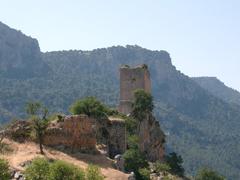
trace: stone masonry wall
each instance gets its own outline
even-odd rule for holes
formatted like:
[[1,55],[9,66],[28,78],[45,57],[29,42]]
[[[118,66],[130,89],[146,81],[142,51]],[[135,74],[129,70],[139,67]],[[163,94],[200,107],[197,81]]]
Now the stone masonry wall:
[[145,91],[150,93],[151,91],[151,86],[150,75],[148,70],[146,66],[142,65],[132,68],[131,68],[124,66],[120,68],[120,101],[119,110],[121,113],[128,114],[131,112],[131,102],[133,101],[134,97],[134,91],[137,89],[144,89]]
[[74,149],[82,150],[95,149],[97,140],[96,139],[95,124],[95,120],[85,115],[75,115],[73,116],[67,116],[61,121],[63,122],[52,122],[48,128],[44,139],[44,143],[45,145],[56,146],[61,145]]
[[[119,118],[110,117],[104,120],[99,121],[95,119],[89,117],[85,115],[73,115],[64,117],[62,121],[55,121],[51,122],[47,130],[46,134],[44,138],[44,144],[51,146],[62,146],[70,148],[76,150],[96,150],[96,145],[98,141],[99,135],[101,139],[105,139],[106,144],[108,147],[108,153],[111,158],[118,154],[123,154],[126,149],[126,134],[125,121]],[[104,128],[106,131],[107,135],[104,136],[100,130]]]
[[108,127],[109,131],[108,151],[109,157],[114,158],[115,155],[119,154],[123,154],[126,150],[126,133],[125,122],[123,119],[117,118],[109,117],[109,123]]

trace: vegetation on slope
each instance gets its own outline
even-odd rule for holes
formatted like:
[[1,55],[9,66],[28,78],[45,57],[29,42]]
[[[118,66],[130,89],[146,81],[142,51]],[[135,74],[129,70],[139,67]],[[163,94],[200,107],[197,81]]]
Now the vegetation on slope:
[[[214,96],[188,77],[179,72],[171,63],[170,55],[165,51],[152,51],[136,46],[130,46],[124,47],[118,46],[116,47],[106,48],[89,51],[62,51],[45,53],[41,54],[43,63],[49,67],[51,74],[41,70],[43,76],[33,75],[29,72],[26,78],[17,78],[19,73],[13,73],[11,77],[0,74],[0,104],[1,122],[7,121],[9,117],[15,116],[25,118],[24,107],[27,101],[40,101],[49,107],[51,112],[67,113],[69,105],[76,99],[80,99],[87,96],[96,96],[97,98],[110,106],[116,107],[118,103],[119,93],[119,75],[118,70],[120,65],[127,64],[131,65],[148,64],[152,81],[152,91],[154,99],[155,108],[155,112],[161,124],[168,136],[168,148],[173,150],[182,155],[184,160],[184,166],[187,172],[194,173],[200,166],[210,166],[222,172],[232,179],[239,179],[239,165],[240,149],[238,141],[239,137],[240,120],[240,110],[239,106],[233,105],[222,100]],[[19,64],[25,66],[30,70],[32,65],[20,58]],[[22,54],[26,54],[25,49],[18,49]],[[14,53],[15,49],[11,48],[8,55]],[[9,66],[8,72],[16,72]],[[6,42],[0,40],[1,43]],[[1,58],[0,62],[4,62]]]

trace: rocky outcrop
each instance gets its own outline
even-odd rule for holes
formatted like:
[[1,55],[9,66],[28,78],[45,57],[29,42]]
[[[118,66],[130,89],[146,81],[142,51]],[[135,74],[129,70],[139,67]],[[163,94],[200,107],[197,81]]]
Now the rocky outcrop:
[[149,161],[152,161],[163,160],[164,152],[165,135],[164,134],[160,127],[159,122],[155,120],[155,118],[152,114],[148,114],[145,119],[143,119],[140,123],[139,132],[139,136],[140,150],[145,153]]
[[17,79],[22,79],[39,76],[43,76],[47,74],[50,70],[49,66],[42,60],[42,55],[40,51],[39,45],[37,40],[25,35],[19,31],[15,30],[0,22],[0,74],[4,77],[12,78]]
[[31,139],[31,135],[32,129],[31,123],[32,122],[28,121],[17,120],[9,125],[4,132],[5,136],[16,141],[21,143],[27,140],[29,140]]

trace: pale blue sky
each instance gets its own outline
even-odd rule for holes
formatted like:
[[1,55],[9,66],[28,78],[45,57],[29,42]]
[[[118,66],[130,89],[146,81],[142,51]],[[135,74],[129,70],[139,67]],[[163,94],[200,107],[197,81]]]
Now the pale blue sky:
[[216,76],[233,88],[240,90],[240,24],[240,0],[84,0],[0,0],[0,21],[29,35],[38,39],[42,51],[77,49],[87,50],[116,45],[136,44],[149,49],[158,50],[166,50],[170,53],[174,65],[184,73],[190,76]]

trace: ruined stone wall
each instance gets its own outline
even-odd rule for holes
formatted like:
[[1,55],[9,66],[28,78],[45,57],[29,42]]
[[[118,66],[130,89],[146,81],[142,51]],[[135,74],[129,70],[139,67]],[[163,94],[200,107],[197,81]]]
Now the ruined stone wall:
[[95,124],[95,120],[85,115],[76,115],[72,116],[67,116],[63,118],[62,122],[52,122],[48,128],[44,139],[44,144],[46,145],[55,146],[62,145],[68,147],[72,149],[85,150],[91,149],[91,150],[95,149],[97,140],[96,139]]
[[62,121],[55,121],[51,122],[47,130],[46,134],[44,138],[44,144],[51,146],[62,146],[70,148],[76,150],[96,150],[96,145],[99,141],[101,139],[100,143],[105,142],[108,147],[108,153],[111,158],[118,154],[123,154],[126,149],[126,134],[125,121],[122,119],[110,117],[105,119],[97,120],[89,117],[85,115],[73,115],[64,117]]
[[148,70],[146,66],[142,65],[143,66],[139,66],[132,68],[131,68],[124,66],[120,68],[120,101],[119,110],[121,113],[128,114],[131,112],[131,102],[133,101],[134,97],[134,91],[137,89],[144,89],[145,91],[150,93],[151,91],[151,86],[150,75]]
[[125,121],[122,119],[117,118],[109,117],[109,123],[108,127],[109,131],[108,151],[109,157],[113,158],[118,154],[123,154],[126,150],[126,132]]

